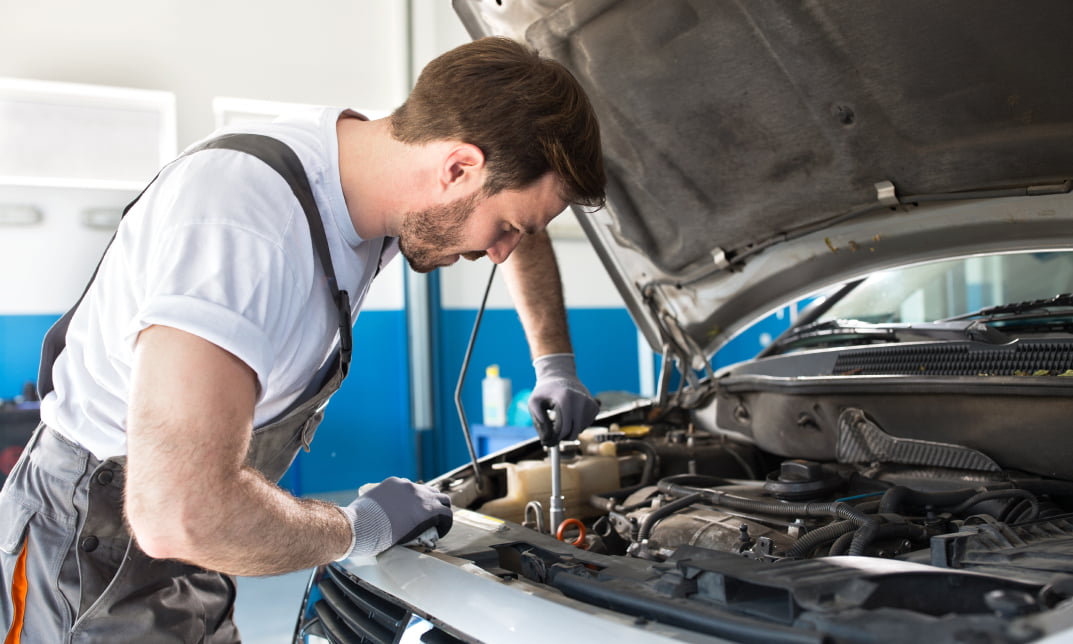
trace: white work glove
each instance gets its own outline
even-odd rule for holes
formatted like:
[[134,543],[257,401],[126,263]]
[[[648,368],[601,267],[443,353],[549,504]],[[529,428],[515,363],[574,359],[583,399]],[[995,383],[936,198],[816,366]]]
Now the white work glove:
[[[590,426],[600,407],[577,377],[573,353],[544,355],[534,360],[533,365],[536,372],[536,382],[529,400],[529,410],[542,443],[547,446],[557,445],[560,441],[575,439],[580,431]],[[554,414],[549,417],[548,410],[554,410]]]
[[428,486],[414,483],[404,478],[391,477],[364,492],[349,505],[340,508],[350,521],[353,535],[349,552],[339,560],[354,556],[369,556],[378,554],[395,544],[405,544],[420,538],[427,546],[433,529],[438,537],[443,537],[450,530],[453,520],[450,497]]

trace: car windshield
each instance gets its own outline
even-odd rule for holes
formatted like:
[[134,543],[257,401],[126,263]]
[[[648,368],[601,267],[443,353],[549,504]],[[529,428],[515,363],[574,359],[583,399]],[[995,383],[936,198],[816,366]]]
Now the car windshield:
[[931,322],[962,316],[987,308],[1006,304],[1050,299],[1059,294],[1073,292],[1073,251],[1056,251],[976,256],[936,262],[876,273],[866,278],[855,288],[813,321],[815,325],[838,320],[852,320],[874,324],[911,324]]

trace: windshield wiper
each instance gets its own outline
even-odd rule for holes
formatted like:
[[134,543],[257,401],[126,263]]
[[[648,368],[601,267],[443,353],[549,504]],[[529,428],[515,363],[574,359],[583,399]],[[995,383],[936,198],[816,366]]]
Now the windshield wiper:
[[941,321],[930,323],[900,323],[874,324],[853,320],[827,320],[796,328],[778,339],[777,348],[783,350],[799,346],[835,346],[859,344],[887,343],[922,340],[974,341],[990,344],[1005,344],[1011,341],[1011,337],[979,320],[967,321]]
[[[981,318],[986,321],[1002,318],[1002,319],[1017,318],[1021,319],[1043,317],[1062,314],[1050,310],[1057,307],[1073,307],[1073,293],[1063,293],[1050,298],[1026,301],[987,307],[965,314],[944,319],[938,322],[949,322],[977,318]],[[1073,312],[1065,312],[1065,316]]]

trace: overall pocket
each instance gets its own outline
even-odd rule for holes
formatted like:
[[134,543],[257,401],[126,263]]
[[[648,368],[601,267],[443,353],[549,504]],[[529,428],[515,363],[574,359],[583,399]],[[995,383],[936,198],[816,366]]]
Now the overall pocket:
[[4,498],[0,495],[0,516],[5,517],[5,524],[0,527],[0,579],[3,585],[3,592],[0,592],[0,633],[8,633],[17,619],[20,623],[16,628],[21,632],[21,620],[25,614],[26,590],[25,556],[23,552],[28,524],[34,513],[20,504],[12,501],[4,502]]
[[33,633],[32,641],[61,641],[71,618],[71,606],[59,587],[60,583],[56,576],[73,532],[73,525],[31,507],[9,489],[0,495],[0,517],[4,518],[0,528],[0,582],[4,586],[0,590],[0,634],[8,632],[14,626],[16,632]]
[[[26,534],[27,528],[31,519],[35,515],[34,511],[20,503],[10,494],[2,494],[0,498],[0,517],[4,517],[3,525],[0,525],[0,554],[14,556],[20,553]],[[6,576],[8,568],[6,559],[3,559],[3,566]]]

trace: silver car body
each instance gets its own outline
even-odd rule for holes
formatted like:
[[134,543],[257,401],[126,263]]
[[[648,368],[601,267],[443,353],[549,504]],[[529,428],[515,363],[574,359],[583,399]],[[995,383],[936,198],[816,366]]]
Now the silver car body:
[[[600,118],[609,181],[607,207],[577,217],[651,347],[664,357],[658,396],[605,409],[578,445],[564,446],[568,512],[583,528],[559,541],[546,526],[550,462],[534,439],[432,480],[454,499],[457,525],[433,550],[396,547],[372,561],[351,560],[317,570],[299,626],[299,638],[374,631],[384,641],[406,641],[420,633],[446,641],[677,641],[828,642],[916,641],[1049,642],[1073,639],[1073,303],[1073,295],[1047,293],[1027,302],[1010,301],[995,287],[973,312],[962,265],[941,291],[961,308],[925,319],[871,319],[865,302],[850,321],[823,317],[824,306],[852,303],[879,277],[938,260],[983,261],[1028,252],[1073,268],[1073,92],[1073,6],[1066,2],[686,0],[454,0],[455,9],[473,37],[500,35],[522,41],[565,64],[585,87]],[[756,358],[715,371],[710,360],[718,349],[772,310],[803,298],[817,299],[797,325]]]

